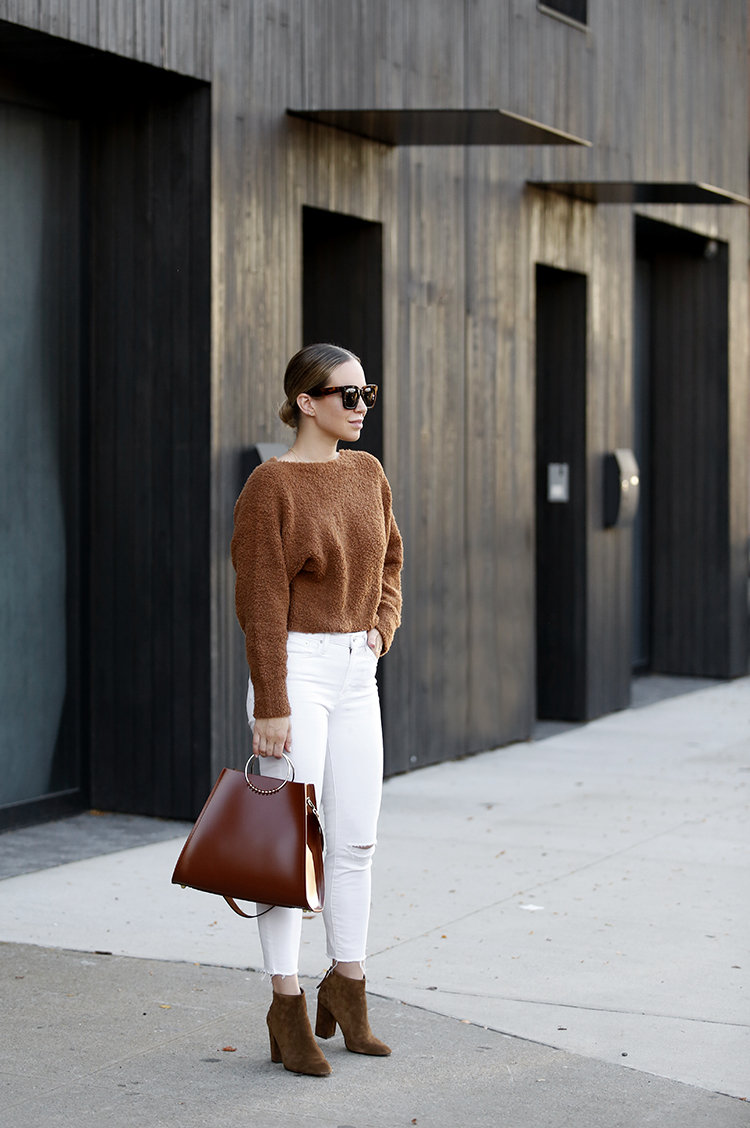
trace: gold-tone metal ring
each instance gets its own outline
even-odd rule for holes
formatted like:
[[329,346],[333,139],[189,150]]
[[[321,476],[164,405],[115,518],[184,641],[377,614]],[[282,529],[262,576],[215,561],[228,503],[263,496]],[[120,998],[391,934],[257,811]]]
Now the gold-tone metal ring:
[[245,778],[248,785],[252,790],[258,794],[265,796],[269,796],[278,793],[288,782],[292,782],[295,779],[294,766],[290,758],[286,753],[281,753],[287,764],[288,770],[287,778],[281,782],[279,787],[271,789],[258,789],[251,781],[249,771],[249,767],[253,759],[259,758],[253,755],[249,758],[245,766]]

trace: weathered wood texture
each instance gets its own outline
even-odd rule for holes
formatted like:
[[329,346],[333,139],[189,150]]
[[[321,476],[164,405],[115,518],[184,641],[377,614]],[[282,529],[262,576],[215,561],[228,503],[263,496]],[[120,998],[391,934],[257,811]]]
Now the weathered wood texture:
[[0,6],[0,19],[90,47],[209,81],[213,76],[211,23],[214,6],[213,0],[48,0],[30,3],[26,0],[5,0]]
[[[388,765],[396,770],[526,737],[535,716],[534,535],[534,273],[536,262],[588,275],[588,715],[626,705],[630,678],[630,535],[601,528],[601,457],[607,450],[632,444],[632,208],[588,206],[524,187],[527,179],[703,180],[740,193],[747,189],[747,17],[745,0],[656,2],[603,0],[589,6],[587,32],[544,14],[533,0],[283,0],[66,0],[0,0],[0,17],[208,80],[212,85],[211,663],[213,768],[242,761],[249,743],[243,708],[246,674],[242,641],[234,616],[230,542],[239,450],[257,441],[281,441],[285,433],[276,416],[285,362],[302,342],[302,208],[307,205],[383,224],[384,348],[383,451],[406,548],[404,625],[388,657]],[[396,150],[284,116],[286,108],[503,107],[595,141],[592,150]],[[747,216],[738,210],[676,207],[638,210],[724,239],[730,244],[730,547],[733,575],[743,573],[747,538],[746,433]]]
[[[631,535],[601,528],[601,459],[605,451],[632,443],[632,221],[630,209],[589,207],[522,190],[523,180],[533,175],[695,177],[743,192],[745,176],[742,152],[729,153],[711,124],[728,104],[733,83],[745,84],[743,5],[708,14],[695,2],[666,8],[596,5],[588,34],[543,16],[530,4],[402,5],[347,6],[306,4],[297,55],[293,11],[268,5],[252,24],[258,104],[297,107],[501,105],[597,141],[593,152],[404,150],[399,153],[318,127],[286,122],[254,134],[264,149],[265,183],[303,203],[383,221],[385,297],[385,456],[407,549],[404,626],[388,659],[388,760],[390,771],[525,736],[534,718],[533,473],[533,266],[538,261],[588,274],[590,281],[588,388],[588,716],[628,704],[630,679]],[[288,345],[272,357],[277,374],[300,338],[294,326],[299,300],[299,211],[268,229],[263,286],[286,284],[285,324],[258,335],[264,351],[290,331]],[[271,381],[243,386],[246,437],[277,437]],[[680,223],[735,224],[739,255],[744,254],[743,217],[682,208]],[[275,58],[282,47],[289,52],[289,73],[263,76],[261,59]],[[721,68],[711,47],[739,27],[740,48],[728,41]],[[240,670],[240,645],[229,613],[225,635]],[[747,131],[742,98],[731,128],[744,140]],[[230,376],[222,391],[229,411],[237,405]],[[257,171],[261,149],[243,159]],[[265,211],[250,208],[255,231]],[[245,191],[263,192],[245,173]],[[250,37],[234,24],[234,42]],[[646,46],[654,63],[643,67]]]

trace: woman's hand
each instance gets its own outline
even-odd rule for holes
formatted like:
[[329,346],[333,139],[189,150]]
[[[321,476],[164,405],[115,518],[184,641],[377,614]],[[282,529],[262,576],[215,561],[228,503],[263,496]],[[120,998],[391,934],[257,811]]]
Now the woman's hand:
[[263,757],[270,756],[281,759],[284,752],[291,753],[291,717],[287,716],[282,718],[256,719],[254,723],[253,736],[253,751],[254,755]]
[[383,640],[379,631],[375,627],[374,629],[369,630],[367,636],[367,644],[374,651],[376,658],[379,658],[383,649]]

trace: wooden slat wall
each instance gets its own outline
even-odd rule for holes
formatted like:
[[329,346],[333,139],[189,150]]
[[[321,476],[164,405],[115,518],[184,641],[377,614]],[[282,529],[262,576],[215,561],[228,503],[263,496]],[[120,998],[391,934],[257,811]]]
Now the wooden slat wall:
[[23,0],[1,0],[0,19],[91,47],[209,81],[213,76],[213,46],[211,30],[214,0],[44,0],[34,3]]
[[603,528],[603,455],[618,448],[632,448],[634,432],[633,405],[633,353],[632,349],[634,284],[633,265],[634,250],[633,221],[629,209],[611,207],[599,209],[592,223],[587,431],[589,468],[588,527],[588,682],[587,715],[592,718],[626,706],[630,703],[632,621],[632,530]]
[[[384,234],[385,459],[407,548],[404,625],[388,661],[389,764],[393,770],[527,736],[534,719],[533,495],[534,435],[533,271],[537,261],[589,275],[588,419],[589,515],[588,578],[589,715],[626,704],[630,674],[630,534],[601,529],[601,457],[606,451],[632,442],[631,371],[633,225],[631,208],[594,208],[525,188],[525,179],[592,177],[705,180],[741,193],[747,189],[747,12],[744,0],[654,2],[603,0],[590,4],[588,32],[538,12],[535,0],[360,0],[140,0],[136,5],[117,0],[0,0],[1,17],[212,81],[212,631],[213,767],[241,761],[247,748],[244,651],[233,613],[233,574],[228,554],[239,449],[285,436],[276,416],[284,363],[301,342],[302,208],[305,204],[378,221]],[[286,107],[371,106],[501,106],[593,139],[594,149],[485,150],[433,149],[399,151],[284,117]],[[741,211],[676,207],[638,210],[726,239],[730,245],[731,550],[737,614],[747,532],[746,437],[747,429],[747,216]]]
[[[471,733],[468,716],[471,661],[468,636],[466,530],[468,503],[466,473],[465,401],[466,391],[463,296],[465,284],[464,241],[455,237],[463,226],[461,183],[463,153],[457,149],[443,154],[454,172],[446,177],[433,159],[416,151],[403,157],[397,272],[401,282],[397,333],[400,434],[397,456],[399,491],[397,515],[404,532],[405,550],[413,561],[405,578],[406,629],[396,643],[410,694],[404,703],[410,728],[407,742],[401,736],[397,752],[391,745],[391,771],[464,753]],[[403,713],[394,724],[394,739],[401,728]],[[433,210],[439,220],[435,229],[428,219]]]
[[[528,626],[534,622],[534,575],[528,559],[534,543],[534,481],[524,468],[533,465],[534,383],[527,375],[534,362],[533,338],[517,332],[517,325],[529,323],[533,298],[525,263],[531,251],[528,223],[508,223],[508,215],[519,217],[523,204],[518,183],[509,182],[506,154],[482,150],[466,153],[467,200],[466,209],[466,538],[468,654],[468,708],[471,719],[467,752],[492,745],[501,729],[509,740],[526,737],[534,721],[535,638]],[[496,239],[490,234],[507,227],[507,238]]]

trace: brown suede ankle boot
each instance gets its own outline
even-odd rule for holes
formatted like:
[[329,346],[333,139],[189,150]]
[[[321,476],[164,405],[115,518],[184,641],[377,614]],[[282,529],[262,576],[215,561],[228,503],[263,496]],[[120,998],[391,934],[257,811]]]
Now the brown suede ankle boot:
[[308,1016],[304,990],[298,995],[284,995],[274,992],[271,1006],[267,1015],[272,1062],[282,1062],[287,1071],[314,1076],[328,1076],[333,1070],[314,1039]]
[[392,1049],[373,1036],[368,1020],[365,990],[365,979],[355,980],[338,974],[331,967],[318,987],[318,1003],[316,1023],[316,1036],[326,1039],[333,1037],[337,1022],[342,1031],[346,1047],[351,1052],[377,1056],[389,1056]]

